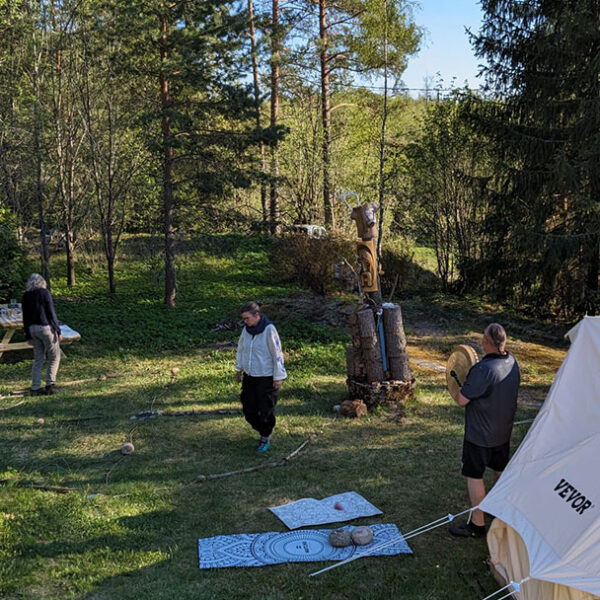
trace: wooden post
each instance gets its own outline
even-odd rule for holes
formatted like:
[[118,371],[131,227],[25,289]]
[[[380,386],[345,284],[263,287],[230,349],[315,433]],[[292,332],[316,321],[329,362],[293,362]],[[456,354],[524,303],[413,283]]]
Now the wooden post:
[[403,326],[401,307],[395,304],[393,307],[383,307],[383,322],[387,355],[389,363],[389,367],[391,379],[403,381],[411,381],[411,376],[408,355],[406,351],[406,339]]
[[360,334],[361,350],[363,356],[367,379],[369,383],[382,381],[384,377],[381,352],[376,333],[375,319],[372,310],[368,308],[360,311],[357,313],[358,326]]

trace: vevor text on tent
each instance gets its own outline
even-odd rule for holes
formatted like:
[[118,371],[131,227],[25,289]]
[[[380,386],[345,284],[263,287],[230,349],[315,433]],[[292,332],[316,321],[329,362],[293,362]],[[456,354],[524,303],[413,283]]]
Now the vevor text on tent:
[[561,480],[554,489],[561,498],[565,498],[566,502],[581,515],[584,511],[593,506],[592,501],[589,500],[565,479],[561,477]]

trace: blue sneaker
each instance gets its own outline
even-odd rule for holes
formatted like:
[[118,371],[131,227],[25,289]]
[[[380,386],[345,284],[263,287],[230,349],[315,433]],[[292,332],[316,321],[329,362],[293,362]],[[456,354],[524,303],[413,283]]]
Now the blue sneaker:
[[270,447],[271,443],[270,439],[261,439],[258,447],[257,450],[258,453],[264,453],[268,451]]

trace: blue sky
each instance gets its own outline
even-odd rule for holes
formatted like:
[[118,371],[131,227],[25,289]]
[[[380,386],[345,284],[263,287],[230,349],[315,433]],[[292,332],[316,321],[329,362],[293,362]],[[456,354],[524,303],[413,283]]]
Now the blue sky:
[[469,87],[477,88],[482,81],[476,77],[478,69],[478,62],[473,53],[465,30],[466,26],[475,33],[481,28],[482,12],[478,0],[419,0],[420,7],[415,7],[414,16],[415,22],[426,29],[420,52],[415,56],[409,59],[408,66],[402,78],[408,88],[423,88],[426,76],[433,81],[439,71],[445,87],[449,87],[454,77],[456,86],[461,87],[466,79]]

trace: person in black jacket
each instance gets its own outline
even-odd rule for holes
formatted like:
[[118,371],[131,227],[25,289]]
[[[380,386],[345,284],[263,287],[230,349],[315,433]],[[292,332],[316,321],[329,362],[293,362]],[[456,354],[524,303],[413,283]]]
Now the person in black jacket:
[[[55,311],[52,298],[45,280],[41,275],[34,273],[28,278],[27,289],[22,299],[22,305],[24,329],[27,342],[34,347],[34,360],[32,370],[32,378],[31,395],[55,394],[55,383],[60,361],[60,348],[59,344],[62,339],[61,331]],[[45,388],[41,387],[41,379],[44,362],[47,357],[48,361]]]

